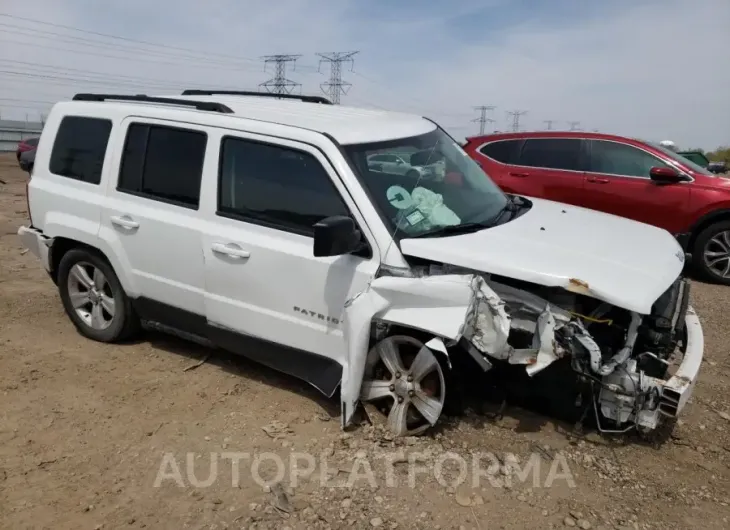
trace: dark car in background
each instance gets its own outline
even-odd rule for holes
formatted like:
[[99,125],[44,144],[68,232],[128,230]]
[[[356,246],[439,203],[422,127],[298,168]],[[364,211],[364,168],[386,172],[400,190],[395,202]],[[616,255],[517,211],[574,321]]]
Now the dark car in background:
[[24,152],[29,151],[35,151],[38,145],[39,138],[37,137],[22,139],[17,146],[16,155],[18,162],[20,162],[21,156]]
[[36,153],[36,149],[28,150],[21,153],[18,160],[20,168],[25,172],[32,173]]

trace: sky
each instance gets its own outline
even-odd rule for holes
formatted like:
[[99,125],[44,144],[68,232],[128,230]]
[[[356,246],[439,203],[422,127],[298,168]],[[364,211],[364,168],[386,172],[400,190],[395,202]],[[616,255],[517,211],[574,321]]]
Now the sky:
[[343,79],[352,84],[341,104],[416,113],[434,119],[459,139],[479,133],[477,105],[494,106],[486,131],[510,129],[513,124],[508,112],[527,111],[519,117],[521,130],[544,130],[551,119],[553,129],[566,129],[575,121],[581,129],[626,135],[654,141],[671,140],[681,147],[710,149],[730,144],[730,0],[462,0],[458,2],[399,0],[40,0],[31,2],[0,0],[0,118],[35,120],[54,103],[78,92],[177,94],[184,88],[255,89],[274,75],[271,63],[267,68],[260,57],[273,54],[296,54],[301,56],[287,67],[287,78],[301,84],[301,93],[322,94],[320,84],[329,79],[328,63],[320,63],[317,53],[357,51],[352,63],[343,64]]

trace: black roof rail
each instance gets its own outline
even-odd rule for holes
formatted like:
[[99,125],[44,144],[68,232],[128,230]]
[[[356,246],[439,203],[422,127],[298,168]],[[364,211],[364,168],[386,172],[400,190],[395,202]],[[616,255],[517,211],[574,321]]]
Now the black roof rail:
[[289,94],[279,94],[267,92],[245,91],[223,90],[209,90],[187,89],[183,91],[182,95],[187,96],[218,95],[228,95],[247,96],[266,97],[280,99],[295,99],[303,102],[333,105],[330,100],[321,96]]
[[225,105],[217,102],[209,102],[163,97],[154,97],[141,94],[136,95],[99,94],[81,93],[73,97],[73,101],[96,101],[101,102],[109,100],[122,101],[130,101],[167,104],[193,107],[199,110],[226,113],[233,113],[232,109]]

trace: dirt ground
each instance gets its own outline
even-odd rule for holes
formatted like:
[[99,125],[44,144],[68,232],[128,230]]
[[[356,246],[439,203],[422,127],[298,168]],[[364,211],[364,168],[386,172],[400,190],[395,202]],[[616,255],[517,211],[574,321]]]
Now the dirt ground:
[[[689,407],[666,442],[652,446],[633,437],[602,437],[592,433],[579,435],[568,425],[510,406],[496,417],[472,413],[450,420],[426,437],[394,441],[377,426],[360,426],[345,434],[339,429],[337,401],[324,398],[304,384],[241,359],[150,332],[131,345],[102,345],[79,337],[63,311],[55,288],[32,254],[24,252],[16,235],[17,227],[26,222],[25,178],[11,154],[0,161],[0,256],[0,528],[38,528],[210,528],[281,529],[338,528],[509,529],[540,528],[713,529],[730,527],[730,364],[725,312],[730,306],[730,289],[694,282],[693,301],[704,327],[706,345],[703,372]],[[473,455],[486,453],[496,458],[480,464],[488,479],[475,473]],[[310,454],[315,461],[293,467],[291,454]],[[526,480],[525,464],[531,456],[539,471]],[[313,463],[315,473],[294,480],[292,469],[306,472]],[[388,465],[386,459],[398,453],[408,456],[413,465],[401,458]],[[468,478],[459,483],[459,463]],[[510,469],[508,453],[520,460]],[[277,470],[287,475],[275,486]],[[241,457],[238,473],[231,462]],[[208,355],[205,364],[187,370]]]

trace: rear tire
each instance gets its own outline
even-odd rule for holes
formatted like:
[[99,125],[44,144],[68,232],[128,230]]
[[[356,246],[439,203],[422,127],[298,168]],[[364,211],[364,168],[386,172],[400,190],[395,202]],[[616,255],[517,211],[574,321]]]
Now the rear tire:
[[79,332],[86,337],[96,341],[109,343],[129,339],[139,328],[139,321],[132,307],[131,303],[111,265],[101,255],[91,250],[77,248],[68,251],[61,260],[58,267],[58,288],[65,311]]
[[698,235],[693,246],[692,257],[694,267],[699,276],[711,282],[730,286],[730,221],[723,221],[711,225],[702,230]]

